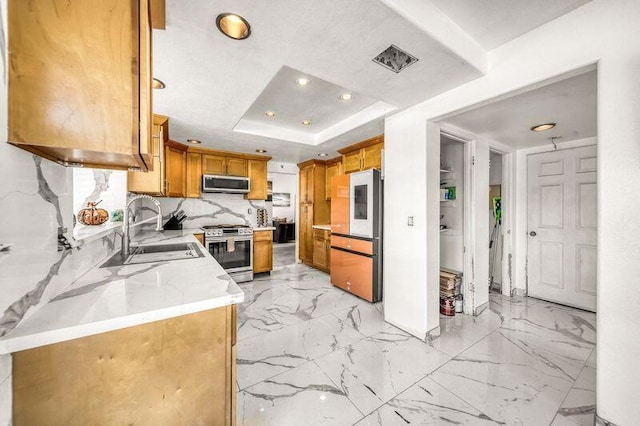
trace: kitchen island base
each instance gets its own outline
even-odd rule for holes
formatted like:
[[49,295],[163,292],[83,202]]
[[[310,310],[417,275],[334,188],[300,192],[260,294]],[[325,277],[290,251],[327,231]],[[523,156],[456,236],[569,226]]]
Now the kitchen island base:
[[17,352],[13,353],[13,422],[14,426],[29,425],[77,425],[100,424],[150,425],[173,424],[235,425],[235,383],[236,305],[219,308]]

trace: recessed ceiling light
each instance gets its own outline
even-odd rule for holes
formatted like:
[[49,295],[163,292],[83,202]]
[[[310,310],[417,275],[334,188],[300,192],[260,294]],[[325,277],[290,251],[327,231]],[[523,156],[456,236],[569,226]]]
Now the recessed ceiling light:
[[351,101],[353,99],[353,95],[350,93],[344,93],[338,98],[342,101]]
[[156,78],[153,78],[152,81],[152,85],[153,89],[163,89],[166,87],[165,83],[160,80]]
[[312,121],[311,123],[311,120],[304,120],[303,119],[302,124],[306,126],[311,125]]
[[201,144],[202,142],[200,140],[192,139],[187,139],[187,142],[193,144]]
[[268,151],[264,149],[256,149],[256,152],[261,153],[265,153]]
[[217,16],[216,22],[217,28],[225,35],[236,40],[240,40],[248,38],[252,32],[249,23],[242,17],[233,13],[224,13]]
[[276,113],[272,111],[266,111],[265,114],[266,116],[271,118],[274,117],[275,117]]
[[329,155],[326,153],[319,153],[318,156],[323,157],[325,157]]
[[542,124],[536,125],[532,127],[531,126],[531,130],[535,132],[539,132],[543,131],[548,130],[555,127],[556,125],[556,123],[546,123]]
[[311,80],[305,77],[301,77],[297,79],[296,82],[298,85],[303,87],[309,85],[311,82]]

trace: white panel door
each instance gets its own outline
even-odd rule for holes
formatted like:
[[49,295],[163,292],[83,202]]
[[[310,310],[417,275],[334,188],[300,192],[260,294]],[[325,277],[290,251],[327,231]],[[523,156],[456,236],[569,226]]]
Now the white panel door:
[[592,311],[596,311],[596,239],[597,199],[596,146],[590,146],[531,155],[528,158],[528,295]]

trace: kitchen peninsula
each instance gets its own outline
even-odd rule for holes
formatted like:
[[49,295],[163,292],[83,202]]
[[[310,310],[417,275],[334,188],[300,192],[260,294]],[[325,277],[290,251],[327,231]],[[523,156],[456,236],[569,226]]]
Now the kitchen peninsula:
[[142,232],[132,239],[134,245],[191,243],[202,256],[194,259],[157,262],[106,268],[96,267],[0,340],[0,354],[13,354],[13,424],[231,424],[235,411],[235,381],[236,305],[244,300],[244,293],[192,234],[202,232],[198,229],[191,231]]

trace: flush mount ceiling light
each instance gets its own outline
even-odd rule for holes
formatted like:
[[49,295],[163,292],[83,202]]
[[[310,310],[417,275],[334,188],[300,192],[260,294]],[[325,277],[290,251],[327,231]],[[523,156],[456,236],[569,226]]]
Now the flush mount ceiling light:
[[276,113],[272,111],[267,111],[266,110],[265,115],[270,118],[275,117]]
[[248,38],[252,32],[249,23],[242,17],[233,13],[222,13],[216,19],[216,27],[225,35],[236,40],[242,40]]
[[531,126],[531,130],[535,132],[539,132],[543,131],[548,130],[555,127],[556,125],[556,123],[546,123],[542,124],[536,125],[532,127]]
[[163,89],[166,87],[165,83],[160,80],[156,78],[153,78],[152,81],[152,85],[153,89]]
[[267,150],[263,149],[256,149],[256,152],[259,153],[267,153]]
[[340,100],[345,102],[353,100],[354,97],[353,96],[351,93],[343,93],[339,98]]
[[305,77],[301,77],[296,80],[296,82],[297,84],[302,87],[309,85],[311,82],[311,80]]
[[311,125],[312,121],[311,123],[311,120],[303,120],[302,123],[303,125],[307,126]]
[[418,59],[410,54],[393,45],[389,46],[389,47],[372,59],[373,61],[394,72],[397,73],[408,67],[418,61]]
[[318,156],[322,157],[326,157],[329,155],[326,153],[319,153]]
[[200,140],[192,139],[187,139],[187,142],[191,144],[201,144],[202,142]]

